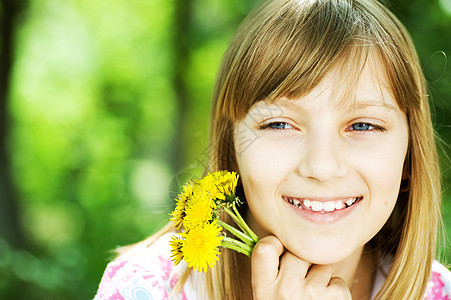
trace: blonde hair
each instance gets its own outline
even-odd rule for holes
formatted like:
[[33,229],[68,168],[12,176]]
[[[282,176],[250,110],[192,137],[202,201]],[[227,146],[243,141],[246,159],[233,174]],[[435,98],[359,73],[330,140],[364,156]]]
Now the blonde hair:
[[[386,72],[389,86],[401,110],[406,114],[409,127],[409,146],[405,164],[405,175],[408,179],[408,190],[400,192],[395,209],[385,226],[368,244],[385,256],[394,256],[394,263],[381,290],[377,295],[377,299],[420,299],[425,292],[436,250],[437,230],[440,223],[440,183],[437,153],[425,81],[414,46],[406,30],[396,17],[385,7],[375,0],[273,0],[264,3],[248,16],[238,30],[223,58],[213,98],[211,125],[211,140],[212,152],[209,170],[237,170],[234,145],[234,124],[243,119],[252,105],[259,101],[270,101],[279,97],[298,98],[309,93],[339,61],[342,66],[362,68],[370,51],[375,51]],[[224,248],[219,265],[207,274],[207,289],[211,298],[218,299],[240,299],[240,283],[237,264],[237,254]],[[349,82],[356,81],[357,71],[352,78],[343,79]]]
[[[440,206],[441,201],[438,159],[425,81],[415,49],[407,31],[395,16],[377,0],[271,0],[265,2],[247,17],[239,28],[223,58],[213,97],[210,144],[211,148],[208,171],[227,170],[237,171],[234,143],[234,124],[243,119],[252,105],[259,101],[270,101],[281,97],[298,98],[309,93],[331,69],[338,65],[344,68],[355,68],[354,72],[347,70],[341,74],[355,74],[347,78],[343,78],[343,82],[352,88],[370,53],[375,53],[385,69],[388,84],[401,110],[406,114],[409,127],[409,146],[404,166],[407,188],[401,190],[394,211],[385,225],[368,244],[384,256],[394,256],[394,262],[382,288],[377,295],[376,299],[420,299],[424,295],[436,252],[437,229],[441,223]],[[240,299],[241,283],[236,252],[223,248],[220,261],[205,277],[207,297],[213,299]],[[147,245],[160,235],[171,230],[167,227],[155,235],[137,245]],[[187,269],[178,285],[180,289],[191,272]],[[238,191],[242,200],[246,198],[239,185]]]

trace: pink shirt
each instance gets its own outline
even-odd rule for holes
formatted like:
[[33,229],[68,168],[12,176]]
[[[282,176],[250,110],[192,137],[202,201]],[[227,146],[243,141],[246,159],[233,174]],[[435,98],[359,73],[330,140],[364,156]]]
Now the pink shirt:
[[[176,295],[170,295],[186,266],[182,261],[178,266],[174,266],[170,258],[170,250],[169,241],[173,233],[167,233],[150,246],[138,246],[118,259],[109,263],[102,278],[96,295],[94,300],[121,300],[125,299],[130,300],[159,300],[163,299],[180,300],[193,300],[202,299],[201,295],[204,291],[203,282],[204,273],[193,272],[192,276],[183,287],[180,294]],[[424,299],[429,300],[451,300],[451,272],[439,263],[434,261],[432,269],[432,273]],[[378,272],[374,286],[373,297],[377,294],[383,283],[385,278],[382,272]],[[387,272],[391,265],[391,261],[384,261],[382,268]]]

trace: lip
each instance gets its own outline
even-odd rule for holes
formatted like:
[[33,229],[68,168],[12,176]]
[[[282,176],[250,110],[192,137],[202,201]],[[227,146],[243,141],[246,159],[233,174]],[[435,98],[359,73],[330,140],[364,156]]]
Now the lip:
[[[283,196],[282,198],[285,204],[295,213],[300,216],[305,220],[312,223],[317,224],[332,224],[340,221],[346,218],[350,214],[357,210],[361,203],[364,198],[363,196],[330,197],[323,197],[319,198],[309,197],[295,197]],[[344,203],[348,200],[354,198],[356,199],[355,203],[348,207],[346,205],[341,209],[330,211],[314,211],[311,209],[306,209],[304,205],[299,205],[299,208],[290,203],[288,199],[297,199],[302,202],[303,200],[308,199],[312,201],[322,202],[322,203],[334,201],[340,201]]]

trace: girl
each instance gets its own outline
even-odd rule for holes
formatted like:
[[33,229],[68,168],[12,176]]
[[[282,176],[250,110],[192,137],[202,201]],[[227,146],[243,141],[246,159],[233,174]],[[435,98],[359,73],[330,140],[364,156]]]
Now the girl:
[[170,260],[169,239],[173,233],[169,226],[149,239],[123,250],[121,256],[109,264],[99,287],[96,299],[260,299],[451,299],[451,273],[435,260],[437,232],[440,222],[440,184],[436,150],[425,82],[411,39],[401,24],[385,7],[375,0],[271,0],[262,4],[242,24],[225,54],[215,90],[211,122],[211,153],[209,171],[232,170],[240,174],[238,192],[245,203],[241,208],[247,222],[260,238],[251,259],[223,248],[219,263],[206,273],[189,272],[184,265],[173,266]]

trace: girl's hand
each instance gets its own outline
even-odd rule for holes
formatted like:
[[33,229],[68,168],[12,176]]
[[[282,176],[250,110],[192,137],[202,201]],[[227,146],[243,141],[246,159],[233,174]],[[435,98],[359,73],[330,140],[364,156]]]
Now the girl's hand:
[[336,277],[332,277],[332,266],[328,265],[314,265],[302,260],[290,252],[284,251],[284,247],[281,243],[275,236],[271,235],[263,238],[256,244],[253,251],[251,261],[252,285],[254,300],[271,299],[292,299],[315,300],[320,299],[347,300],[352,299],[350,291],[343,279]]

